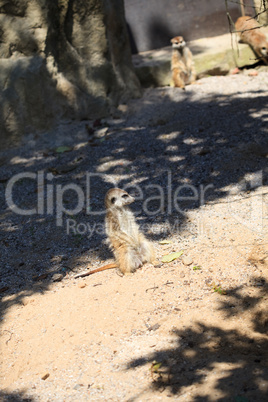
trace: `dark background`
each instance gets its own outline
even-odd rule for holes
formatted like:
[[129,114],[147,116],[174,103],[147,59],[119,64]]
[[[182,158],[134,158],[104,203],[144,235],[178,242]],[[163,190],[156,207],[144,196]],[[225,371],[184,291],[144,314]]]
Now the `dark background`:
[[[171,38],[178,35],[182,35],[187,41],[205,37],[211,37],[227,33],[229,30],[228,20],[226,14],[225,0],[129,0],[125,0],[125,9],[127,22],[131,40],[132,53],[155,49],[169,45]],[[233,2],[228,1],[228,7],[230,15],[234,21],[241,15],[240,5]],[[252,0],[245,0],[246,8],[246,14],[253,15]]]

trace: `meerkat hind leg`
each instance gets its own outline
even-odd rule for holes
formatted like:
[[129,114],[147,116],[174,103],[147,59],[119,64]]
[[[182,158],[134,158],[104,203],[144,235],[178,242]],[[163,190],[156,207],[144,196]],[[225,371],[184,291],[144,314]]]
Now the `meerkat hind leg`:
[[175,68],[174,68],[172,72],[172,77],[174,84],[175,87],[179,87],[180,88],[185,89],[185,83],[183,79],[181,77],[181,73],[179,69]]
[[141,266],[142,266],[142,261],[139,257],[137,251],[131,247],[126,246],[124,247],[120,247],[120,248],[116,253],[116,258],[120,271],[124,274],[130,274],[132,273]]
[[159,265],[158,261],[156,259],[155,255],[155,251],[152,243],[145,238],[141,233],[139,237],[140,245],[139,243],[141,257],[143,263],[148,262],[154,265]]

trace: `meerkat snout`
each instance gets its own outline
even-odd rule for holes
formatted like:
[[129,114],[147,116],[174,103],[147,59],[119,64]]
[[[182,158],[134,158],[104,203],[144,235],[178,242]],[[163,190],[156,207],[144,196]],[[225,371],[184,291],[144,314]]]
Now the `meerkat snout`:
[[134,197],[133,197],[123,190],[117,188],[113,188],[108,191],[105,197],[105,203],[106,209],[117,208],[121,208],[125,206],[125,205],[129,205],[135,201]]
[[176,37],[171,39],[172,47],[177,49],[184,48],[182,47],[186,46],[186,42],[184,40],[182,36],[178,36]]

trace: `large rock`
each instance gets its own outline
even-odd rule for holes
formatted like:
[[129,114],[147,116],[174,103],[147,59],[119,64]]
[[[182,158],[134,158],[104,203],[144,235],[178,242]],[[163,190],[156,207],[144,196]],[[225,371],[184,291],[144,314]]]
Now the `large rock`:
[[48,128],[60,118],[86,119],[102,117],[108,113],[112,105],[116,105],[119,100],[140,95],[140,86],[133,69],[125,21],[123,0],[9,0],[0,0],[0,106],[0,121],[1,139],[37,129]]

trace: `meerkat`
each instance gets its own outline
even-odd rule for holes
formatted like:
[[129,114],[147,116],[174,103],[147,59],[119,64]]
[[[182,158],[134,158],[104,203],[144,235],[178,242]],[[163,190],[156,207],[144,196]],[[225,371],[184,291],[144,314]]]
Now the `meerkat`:
[[235,25],[236,31],[238,31],[240,38],[243,43],[247,43],[251,48],[258,58],[261,58],[265,64],[268,64],[268,43],[266,37],[260,30],[260,26],[256,20],[248,16],[242,16],[236,21]]
[[154,248],[151,242],[140,232],[133,213],[127,206],[136,200],[125,191],[118,188],[113,188],[106,193],[105,200],[106,214],[105,223],[105,227],[109,245],[115,257],[116,262],[104,266],[91,271],[89,271],[76,275],[75,278],[82,277],[111,268],[119,268],[122,274],[130,274],[147,262],[157,265],[155,258]]
[[171,39],[172,47],[172,55],[171,64],[172,78],[175,87],[179,87],[185,90],[185,85],[193,83],[196,79],[196,74],[192,54],[190,50],[186,45],[185,39],[181,36],[177,36]]

